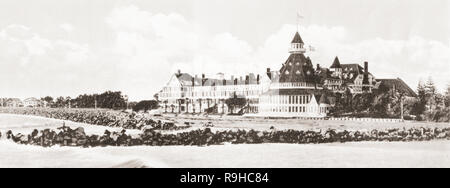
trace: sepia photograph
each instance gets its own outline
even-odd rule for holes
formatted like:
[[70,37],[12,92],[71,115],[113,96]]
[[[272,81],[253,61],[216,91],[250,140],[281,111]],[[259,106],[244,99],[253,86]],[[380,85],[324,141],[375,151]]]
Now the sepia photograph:
[[[450,161],[450,0],[158,0],[0,0],[0,168],[184,168],[188,169],[235,168],[257,169],[286,168],[449,168]],[[189,170],[176,179],[181,183],[246,182],[270,182],[272,177],[264,171],[256,170],[254,174],[213,174],[202,176]]]

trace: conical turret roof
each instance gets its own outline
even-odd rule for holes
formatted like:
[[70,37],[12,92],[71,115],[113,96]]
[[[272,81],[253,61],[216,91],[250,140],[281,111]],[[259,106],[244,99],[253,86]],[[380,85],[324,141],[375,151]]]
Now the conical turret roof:
[[337,56],[336,56],[333,63],[330,68],[342,68],[339,60]]
[[299,43],[304,44],[304,43],[299,33],[300,32],[296,32],[296,33],[291,43]]

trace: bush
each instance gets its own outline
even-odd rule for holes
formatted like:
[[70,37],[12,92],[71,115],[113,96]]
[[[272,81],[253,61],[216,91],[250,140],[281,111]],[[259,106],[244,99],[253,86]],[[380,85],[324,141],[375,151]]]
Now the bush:
[[141,101],[137,103],[137,104],[132,107],[133,111],[137,112],[142,111],[146,112],[150,110],[157,109],[158,107],[158,102],[155,100],[147,100],[145,101]]

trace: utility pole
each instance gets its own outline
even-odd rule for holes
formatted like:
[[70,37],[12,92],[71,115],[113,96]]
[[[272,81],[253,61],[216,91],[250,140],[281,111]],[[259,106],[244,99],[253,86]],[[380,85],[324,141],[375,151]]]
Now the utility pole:
[[124,97],[126,104],[126,110],[128,110],[129,106],[129,99],[127,95],[124,96]]
[[404,99],[403,95],[405,94],[401,93],[400,96],[400,106],[401,114],[400,112],[401,118],[401,120],[404,121],[404,110],[403,97]]
[[403,97],[400,102],[401,102],[400,106],[401,104],[401,119],[403,122],[404,118],[403,105]]

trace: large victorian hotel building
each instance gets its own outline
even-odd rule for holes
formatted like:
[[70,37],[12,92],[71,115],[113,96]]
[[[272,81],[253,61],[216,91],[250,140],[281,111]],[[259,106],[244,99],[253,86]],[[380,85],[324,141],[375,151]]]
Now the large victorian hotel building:
[[333,106],[332,99],[328,94],[333,93],[342,93],[346,91],[356,94],[367,92],[371,92],[379,87],[385,80],[389,87],[405,88],[411,96],[416,94],[400,79],[378,80],[368,71],[368,62],[364,62],[364,68],[358,64],[341,64],[337,56],[329,68],[323,68],[318,64],[314,66],[310,58],[305,55],[304,43],[298,31],[291,42],[290,55],[279,71],[272,71],[268,67],[266,75],[249,74],[244,77],[225,79],[222,73],[213,78],[207,78],[204,74],[200,77],[187,74],[179,71],[173,75],[167,84],[158,94],[162,111],[170,113],[200,113],[209,112],[223,114],[228,113],[231,109],[225,104],[225,100],[236,95],[245,97],[247,104],[240,111],[249,116],[278,117],[325,117]]

